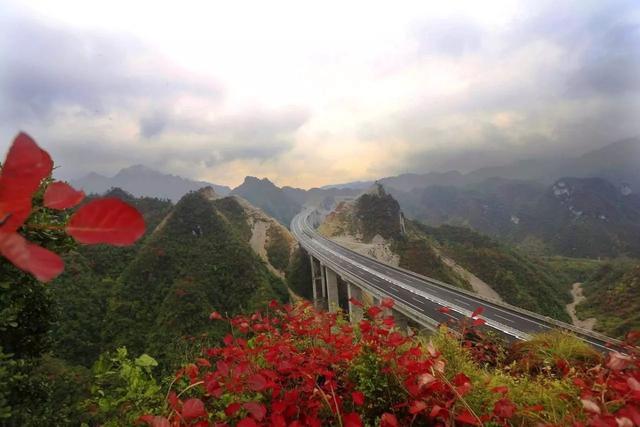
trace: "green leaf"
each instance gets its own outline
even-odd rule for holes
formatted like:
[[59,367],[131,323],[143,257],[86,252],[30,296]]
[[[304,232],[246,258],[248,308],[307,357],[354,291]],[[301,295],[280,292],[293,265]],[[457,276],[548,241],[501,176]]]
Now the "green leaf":
[[146,354],[143,354],[135,360],[135,364],[138,366],[143,367],[149,367],[156,366],[159,364],[158,363],[155,359],[150,356]]

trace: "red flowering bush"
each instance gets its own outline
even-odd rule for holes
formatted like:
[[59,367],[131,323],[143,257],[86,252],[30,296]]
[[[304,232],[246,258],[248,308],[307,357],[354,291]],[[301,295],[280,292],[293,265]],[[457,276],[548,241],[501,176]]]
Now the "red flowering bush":
[[[41,230],[66,233],[80,243],[88,244],[105,243],[122,246],[131,244],[143,235],[145,228],[144,220],[135,208],[115,198],[95,199],[85,204],[70,216],[67,223],[63,225],[32,222],[26,228],[24,223],[44,210],[61,211],[77,206],[84,198],[84,193],[76,190],[65,182],[52,182],[50,178],[53,167],[53,163],[48,153],[42,149],[25,133],[19,133],[12,143],[0,173],[0,254],[17,267],[31,274],[41,281],[46,282],[56,277],[63,271],[64,263],[58,255],[43,247],[31,242],[24,237],[23,233]],[[42,191],[42,206],[33,206],[33,198]]]
[[207,426],[307,426],[336,425],[345,426],[380,425],[384,426],[413,425],[493,424],[504,425],[520,411],[509,398],[507,387],[492,389],[494,403],[480,412],[473,409],[465,399],[473,387],[469,378],[463,371],[449,378],[445,374],[446,361],[432,344],[425,345],[401,334],[395,326],[393,318],[383,314],[389,303],[384,306],[369,307],[362,321],[355,327],[334,314],[317,312],[308,303],[282,307],[272,303],[270,312],[224,319],[219,313],[211,313],[212,321],[229,321],[233,332],[225,338],[222,346],[205,350],[203,357],[179,371],[168,395],[166,415],[144,415],[139,421],[152,426],[188,425]]

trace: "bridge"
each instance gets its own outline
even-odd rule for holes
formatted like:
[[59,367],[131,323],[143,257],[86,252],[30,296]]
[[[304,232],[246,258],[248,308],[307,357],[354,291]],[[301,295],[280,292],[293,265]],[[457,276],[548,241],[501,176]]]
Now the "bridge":
[[[480,317],[486,321],[485,326],[512,340],[528,340],[532,334],[561,329],[569,332],[601,351],[608,350],[607,343],[618,344],[615,340],[601,334],[590,331],[504,303],[484,298],[474,293],[401,268],[392,266],[350,250],[322,236],[316,232],[311,219],[317,212],[308,210],[299,214],[292,220],[291,229],[298,242],[309,254],[311,263],[313,299],[316,307],[334,312],[340,309],[347,313],[354,322],[362,317],[362,309],[350,302],[351,297],[372,305],[384,298],[392,298],[395,302],[392,313],[399,327],[406,328],[411,325],[435,330],[438,325],[447,321],[468,318],[476,308],[483,307],[484,311]],[[446,306],[450,310],[441,310]]]

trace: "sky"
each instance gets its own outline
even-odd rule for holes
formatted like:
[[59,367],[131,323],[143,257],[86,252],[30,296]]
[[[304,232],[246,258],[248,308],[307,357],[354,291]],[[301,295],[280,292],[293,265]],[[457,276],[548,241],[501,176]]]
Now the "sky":
[[278,184],[304,188],[413,172],[459,170],[464,172],[526,158],[575,156],[618,140],[640,135],[640,4],[637,0],[577,1],[357,1],[150,1],[4,0],[0,5],[0,151],[5,152],[14,135],[22,129],[33,136],[55,159],[58,177],[72,179],[93,171],[109,176],[126,167],[139,163],[160,171],[231,186],[238,186],[246,175],[267,177]]

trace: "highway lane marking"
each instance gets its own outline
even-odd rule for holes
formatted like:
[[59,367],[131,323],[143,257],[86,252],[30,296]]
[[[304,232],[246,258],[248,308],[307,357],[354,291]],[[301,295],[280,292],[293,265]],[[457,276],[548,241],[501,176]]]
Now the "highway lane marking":
[[461,299],[454,298],[453,299],[459,303],[460,303],[467,306],[467,308],[470,304],[468,302],[460,300]]
[[498,317],[506,321],[513,323],[514,323],[516,322],[512,319],[506,318],[498,314],[494,314],[495,317]]

